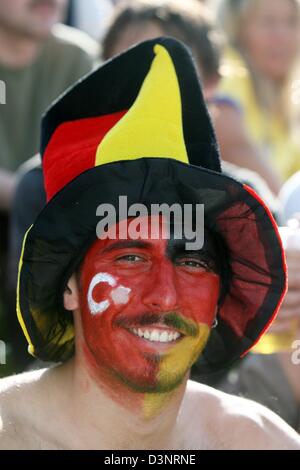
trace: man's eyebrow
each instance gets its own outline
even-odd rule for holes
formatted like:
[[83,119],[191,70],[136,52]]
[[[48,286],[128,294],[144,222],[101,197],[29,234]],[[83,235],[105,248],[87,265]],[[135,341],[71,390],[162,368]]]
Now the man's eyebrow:
[[185,239],[179,239],[181,240],[171,239],[168,244],[167,249],[168,254],[170,257],[179,256],[191,255],[196,256],[200,258],[210,257],[214,260],[214,255],[210,251],[204,243],[204,246],[199,250],[187,250],[185,245],[189,242]]
[[172,238],[168,243],[167,248],[169,252],[177,255],[180,254],[203,254],[204,250],[204,248],[203,248],[199,250],[187,250],[186,248],[186,244],[190,242],[188,240],[184,238],[178,239],[174,239]]
[[103,251],[103,253],[107,253],[111,252],[115,250],[127,248],[136,248],[149,249],[152,245],[148,242],[136,240],[125,240],[123,241],[117,241],[113,243],[106,247]]

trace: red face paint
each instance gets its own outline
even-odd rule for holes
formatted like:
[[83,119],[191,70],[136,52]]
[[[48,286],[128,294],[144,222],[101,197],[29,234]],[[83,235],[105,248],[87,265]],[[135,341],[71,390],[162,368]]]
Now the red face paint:
[[[203,347],[201,331],[209,331],[214,320],[219,293],[219,276],[206,268],[196,254],[182,254],[171,259],[168,253],[168,240],[161,238],[155,241],[148,238],[133,241],[128,234],[128,240],[96,240],[87,253],[81,269],[80,293],[83,331],[86,345],[93,357],[93,368],[97,367],[99,375],[103,369],[137,391],[166,391],[177,385],[183,378]],[[118,230],[123,229],[126,221],[118,224]],[[163,375],[168,376],[168,383],[164,383]],[[149,223],[148,216],[144,221]]]

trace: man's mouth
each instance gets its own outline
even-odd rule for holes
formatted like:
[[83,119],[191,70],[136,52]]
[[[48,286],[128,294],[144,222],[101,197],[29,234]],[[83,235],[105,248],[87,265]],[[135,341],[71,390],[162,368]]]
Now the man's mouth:
[[179,332],[175,330],[152,328],[147,328],[130,328],[130,332],[136,336],[143,339],[147,340],[151,342],[160,343],[172,343],[178,341],[183,335],[179,333]]
[[119,316],[115,321],[116,327],[125,329],[129,334],[133,336],[139,341],[149,346],[154,344],[164,350],[171,345],[179,342],[186,337],[195,337],[198,333],[198,326],[191,320],[186,319],[175,312],[171,312],[164,314],[160,314],[146,313],[142,315],[132,316]]

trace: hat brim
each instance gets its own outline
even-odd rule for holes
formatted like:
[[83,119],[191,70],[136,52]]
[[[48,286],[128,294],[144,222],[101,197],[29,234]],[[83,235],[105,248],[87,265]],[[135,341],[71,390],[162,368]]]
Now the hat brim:
[[286,290],[286,270],[284,254],[276,225],[270,212],[253,190],[223,174],[164,158],[140,159],[113,163],[90,169],[69,183],[47,204],[25,237],[20,263],[17,302],[18,317],[28,341],[30,352],[42,360],[58,362],[67,360],[74,354],[74,331],[72,314],[63,308],[63,292],[69,278],[82,260],[87,249],[96,238],[96,227],[100,220],[96,214],[98,205],[106,203],[118,207],[120,194],[128,197],[128,205],[138,203],[149,204],[204,204],[206,225],[221,236],[225,246],[231,271],[230,285],[218,315],[218,325],[212,332],[207,345],[199,361],[199,367],[203,373],[219,370],[246,353],[258,340],[276,314]]

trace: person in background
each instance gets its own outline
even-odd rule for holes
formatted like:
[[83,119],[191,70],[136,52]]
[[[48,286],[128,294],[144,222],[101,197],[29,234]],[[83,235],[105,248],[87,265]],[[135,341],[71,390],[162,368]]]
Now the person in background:
[[[225,52],[225,58],[222,68],[223,77],[219,85],[219,92],[221,96],[233,101],[239,107],[245,121],[248,134],[252,142],[256,145],[266,162],[273,166],[284,181],[300,168],[300,144],[294,138],[294,125],[296,120],[293,114],[291,97],[293,72],[299,56],[300,34],[300,0],[222,0],[218,15],[221,26],[226,35],[228,46]],[[228,106],[223,112],[223,122],[229,121],[232,112]]]
[[[228,40],[229,45],[222,70],[223,76],[219,89],[220,94],[229,98],[239,106],[246,122],[249,135],[267,161],[273,164],[284,180],[291,176],[283,185],[279,193],[279,199],[282,203],[283,223],[286,224],[299,213],[299,173],[294,174],[300,167],[300,156],[299,143],[295,142],[293,135],[294,117],[291,107],[292,100],[288,92],[292,90],[291,84],[294,70],[299,52],[299,0],[240,0],[234,1],[222,0],[219,16]],[[300,433],[300,386],[298,341],[300,337],[300,290],[299,273],[300,251],[300,227],[293,227],[293,236],[287,238],[285,246],[289,276],[289,285],[288,292],[275,322],[266,334],[270,338],[289,338],[289,344],[269,354],[252,354],[236,369],[229,372],[225,380],[218,387],[227,392],[250,398],[263,404],[277,413]],[[256,350],[263,352],[265,337],[258,344]]]
[[219,70],[223,46],[223,37],[215,26],[212,15],[207,7],[197,0],[188,0],[184,2],[177,0],[137,0],[133,2],[129,0],[121,3],[116,9],[110,25],[102,43],[103,50],[102,57],[106,60],[119,53],[128,47],[140,41],[162,35],[172,36],[184,42],[192,50],[204,90],[204,94],[214,122],[223,160],[239,166],[247,168],[257,173],[266,180],[267,184],[275,194],[279,191],[280,185],[278,176],[272,167],[262,158],[257,150],[252,144],[246,131],[238,108],[229,100],[215,94],[220,77]]
[[196,0],[187,0],[184,4],[178,0],[139,0],[135,1],[125,0],[116,8],[108,29],[102,41],[102,59],[107,60],[120,53],[128,47],[144,40],[163,35],[173,36],[185,43],[193,53],[202,83],[205,87],[204,94],[208,95],[217,85],[219,78],[219,68],[221,53],[222,38],[215,28],[208,9]]
[[[39,150],[40,127],[41,116],[52,101],[74,82],[91,70],[98,51],[98,44],[84,33],[60,24],[64,17],[67,4],[67,0],[0,0],[0,80],[5,83],[6,93],[5,104],[1,104],[0,121],[0,243],[0,322],[6,325],[8,338],[3,338],[4,332],[1,328],[1,338],[11,345],[10,338],[15,336],[14,312],[15,308],[15,293],[7,296],[4,288],[7,284],[7,253],[9,241],[8,232],[9,218],[18,179],[18,167]],[[31,192],[36,186],[35,177],[41,178],[33,174],[22,201],[22,212],[27,212],[26,199],[32,193],[32,197],[38,199],[40,195]]]
[[66,0],[21,0],[14,2],[7,0],[0,0],[0,78],[6,85],[6,104],[1,106],[0,123],[0,139],[1,143],[0,160],[0,209],[8,211],[11,205],[16,179],[15,173],[18,167],[38,151],[39,131],[39,122],[42,114],[50,103],[69,86],[92,68],[93,58],[97,52],[97,48],[94,42],[86,35],[58,24],[63,18],[67,4]]

